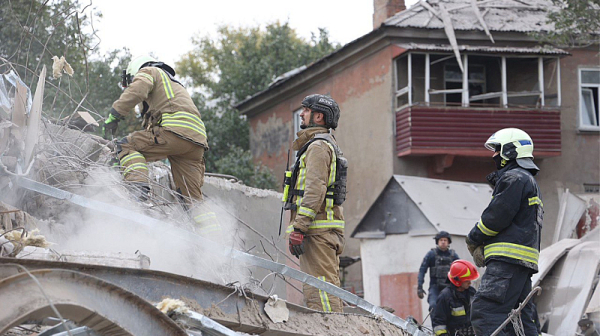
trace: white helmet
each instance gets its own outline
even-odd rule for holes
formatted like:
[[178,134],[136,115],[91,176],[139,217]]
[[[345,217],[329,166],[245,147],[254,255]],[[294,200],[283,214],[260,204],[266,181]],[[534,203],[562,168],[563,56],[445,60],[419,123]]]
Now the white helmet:
[[126,74],[131,76],[133,78],[144,64],[150,62],[158,62],[157,60],[152,57],[148,55],[142,55],[137,57],[136,57],[131,60],[127,68]]
[[539,169],[533,162],[533,154],[534,146],[531,138],[525,131],[515,128],[506,128],[498,131],[491,136],[485,143],[486,148],[492,151],[499,151],[502,158],[506,160],[516,160],[519,165],[520,166],[526,169]]

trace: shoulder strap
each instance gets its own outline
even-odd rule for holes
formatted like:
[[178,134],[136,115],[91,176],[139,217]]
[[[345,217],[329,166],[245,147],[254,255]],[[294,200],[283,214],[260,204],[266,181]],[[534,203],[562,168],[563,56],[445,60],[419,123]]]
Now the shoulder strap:
[[312,141],[317,140],[322,140],[326,141],[330,144],[331,144],[334,149],[336,156],[341,157],[343,156],[343,153],[334,140],[335,139],[331,133],[322,133],[315,135],[315,136]]

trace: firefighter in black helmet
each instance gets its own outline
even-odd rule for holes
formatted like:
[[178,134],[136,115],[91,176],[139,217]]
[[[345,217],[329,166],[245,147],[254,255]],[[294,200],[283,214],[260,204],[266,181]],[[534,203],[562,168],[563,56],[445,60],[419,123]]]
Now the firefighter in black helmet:
[[450,234],[445,231],[440,231],[434,238],[436,243],[436,247],[431,249],[425,256],[419,270],[417,295],[423,300],[425,292],[423,289],[424,280],[427,269],[430,269],[430,278],[429,291],[427,299],[430,313],[435,307],[438,295],[443,289],[449,285],[447,275],[450,269],[452,262],[460,258],[455,251],[449,248],[452,241]]

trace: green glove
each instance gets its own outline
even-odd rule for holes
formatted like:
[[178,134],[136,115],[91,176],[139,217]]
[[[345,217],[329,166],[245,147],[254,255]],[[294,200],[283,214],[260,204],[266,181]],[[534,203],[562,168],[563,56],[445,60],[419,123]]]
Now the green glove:
[[103,139],[107,139],[108,133],[109,130],[113,137],[117,129],[119,121],[121,121],[123,118],[116,110],[112,109],[111,110],[107,119],[105,120],[102,132]]

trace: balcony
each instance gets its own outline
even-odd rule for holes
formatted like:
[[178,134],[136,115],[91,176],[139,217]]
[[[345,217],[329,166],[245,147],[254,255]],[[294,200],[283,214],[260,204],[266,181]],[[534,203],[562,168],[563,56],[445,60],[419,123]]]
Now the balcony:
[[486,157],[491,154],[484,146],[484,142],[497,130],[510,127],[520,128],[528,133],[534,141],[535,150],[534,154],[536,158],[560,156],[561,149],[560,110],[551,108],[540,109],[512,108],[486,108],[417,105],[406,106],[396,112],[396,137],[397,155],[401,157],[411,155],[450,155],[479,157]]
[[560,71],[560,58],[569,54],[559,49],[541,49],[537,47],[458,46],[459,55],[453,47],[440,45],[420,45],[414,44],[397,46],[394,53],[395,79],[396,143],[398,156],[418,155],[436,156],[436,173],[451,164],[453,156],[485,157],[490,155],[483,145],[490,135],[502,128],[514,127],[527,131],[534,141],[536,158],[559,156],[561,152],[560,108],[561,104]]

